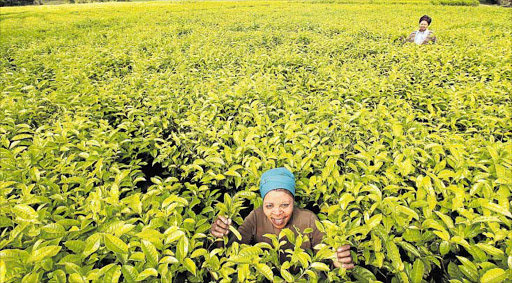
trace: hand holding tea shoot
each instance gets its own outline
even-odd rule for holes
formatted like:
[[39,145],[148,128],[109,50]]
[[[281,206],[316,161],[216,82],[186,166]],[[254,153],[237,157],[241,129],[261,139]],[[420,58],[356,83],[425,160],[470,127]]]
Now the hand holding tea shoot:
[[214,221],[213,223],[210,231],[212,235],[218,238],[220,238],[229,234],[230,229],[232,221],[232,220],[224,216],[219,215]]
[[352,262],[352,258],[350,252],[350,244],[346,244],[341,246],[336,250],[336,258],[333,262],[334,266],[338,268],[342,267],[340,268],[350,269],[354,268],[354,263]]
[[235,197],[235,202],[228,194],[224,194],[224,203],[217,203],[216,207],[218,211],[218,217],[214,221],[211,228],[211,234],[216,237],[220,238],[228,235],[230,231],[234,233],[236,237],[240,240],[241,236],[235,227],[231,226],[233,217],[236,217],[242,207],[242,202]]

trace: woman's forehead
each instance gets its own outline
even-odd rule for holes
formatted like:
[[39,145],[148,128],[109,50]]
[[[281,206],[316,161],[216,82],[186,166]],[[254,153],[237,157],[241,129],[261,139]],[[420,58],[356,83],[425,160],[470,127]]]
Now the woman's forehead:
[[287,203],[291,203],[291,200],[284,200],[282,199],[268,200],[267,199],[263,202],[266,204],[273,204],[277,203],[282,204]]
[[293,200],[293,197],[285,191],[271,191],[265,196],[264,203],[274,203],[279,202],[283,203],[285,202],[289,202]]

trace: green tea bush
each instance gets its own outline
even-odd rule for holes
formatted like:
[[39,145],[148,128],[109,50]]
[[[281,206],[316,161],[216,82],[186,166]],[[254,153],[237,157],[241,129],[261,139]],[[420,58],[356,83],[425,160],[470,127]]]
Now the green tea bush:
[[[408,282],[505,282],[512,279],[511,191],[512,187],[511,101],[512,79],[508,10],[498,7],[427,7],[440,44],[428,46],[403,45],[400,39],[416,28],[418,4],[356,4],[285,2],[131,3],[112,3],[43,7],[1,8],[0,71],[0,282],[60,282],[247,281],[306,282],[313,281]],[[300,249],[301,243],[308,240],[306,231],[284,230],[264,243],[215,248],[209,235],[210,224],[218,213],[231,214],[236,225],[262,202],[257,190],[261,172],[279,165],[291,168],[297,179],[297,204],[316,212],[326,236],[315,252]],[[357,268],[351,271],[330,268],[325,262],[333,256],[332,248],[350,242]],[[279,251],[284,239],[297,246],[294,250]],[[280,251],[289,254],[289,262],[278,261]]]

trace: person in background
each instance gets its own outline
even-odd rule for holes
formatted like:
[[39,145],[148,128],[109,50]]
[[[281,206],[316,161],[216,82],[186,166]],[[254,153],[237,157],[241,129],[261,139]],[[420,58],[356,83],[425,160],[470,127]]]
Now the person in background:
[[406,42],[413,42],[419,45],[423,44],[436,43],[437,39],[436,37],[431,30],[428,29],[432,21],[431,17],[427,16],[429,15],[425,15],[420,18],[419,23],[419,30],[415,31],[412,32],[406,40]]
[[[308,227],[314,230],[308,234],[310,241],[302,244],[301,248],[306,249],[311,249],[322,242],[323,233],[319,231],[315,224],[318,219],[314,213],[308,210],[299,208],[294,205],[295,187],[295,180],[294,175],[287,169],[282,167],[269,170],[262,174],[260,181],[260,193],[263,200],[263,206],[252,211],[245,219],[243,223],[237,230],[242,235],[241,240],[231,237],[229,243],[236,241],[242,244],[254,244],[260,242],[265,242],[271,244],[271,239],[262,236],[266,234],[273,234],[278,235],[282,229],[288,228],[295,232],[294,226],[303,231]],[[340,267],[348,269],[355,268],[350,253],[350,245],[346,244],[337,249],[337,258],[333,262],[334,267]],[[210,232],[214,237],[219,238],[229,234],[229,230],[232,220],[219,215],[212,224]],[[282,246],[282,250],[293,249],[293,245],[288,243]],[[287,260],[285,253],[281,253],[281,263]],[[222,242],[217,241],[218,245],[223,245]]]

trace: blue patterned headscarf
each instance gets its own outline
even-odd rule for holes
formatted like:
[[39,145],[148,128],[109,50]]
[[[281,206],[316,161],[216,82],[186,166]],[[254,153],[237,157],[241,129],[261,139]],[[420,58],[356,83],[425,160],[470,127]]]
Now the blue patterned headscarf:
[[263,173],[260,180],[260,193],[263,200],[266,194],[270,191],[276,189],[285,189],[289,191],[295,197],[295,178],[292,172],[287,169],[283,167],[271,169]]

